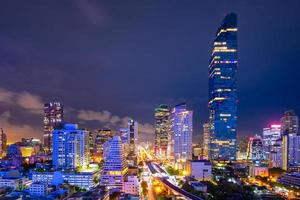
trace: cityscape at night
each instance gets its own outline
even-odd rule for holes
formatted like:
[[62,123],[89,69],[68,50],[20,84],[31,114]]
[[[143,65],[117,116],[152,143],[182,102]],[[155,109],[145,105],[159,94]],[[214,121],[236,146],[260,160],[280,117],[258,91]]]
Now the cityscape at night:
[[218,0],[204,1],[128,0],[74,0],[70,1],[4,0],[0,2],[0,122],[0,200],[213,200],[300,200],[300,132],[299,128],[300,102],[299,66],[300,42],[300,0],[285,1],[277,0]]

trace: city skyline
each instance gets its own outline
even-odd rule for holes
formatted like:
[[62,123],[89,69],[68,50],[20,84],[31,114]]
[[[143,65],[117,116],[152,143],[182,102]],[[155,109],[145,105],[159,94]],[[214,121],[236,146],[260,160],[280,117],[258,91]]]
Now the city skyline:
[[[0,22],[3,28],[0,39],[3,44],[0,50],[0,71],[3,75],[0,93],[0,123],[10,141],[25,137],[43,137],[42,117],[43,103],[57,101],[66,106],[66,121],[79,123],[81,127],[86,127],[91,129],[111,127],[117,129],[123,126],[123,122],[127,123],[127,116],[141,122],[140,131],[153,134],[149,141],[154,139],[154,128],[153,109],[162,103],[172,106],[185,100],[194,113],[194,142],[199,142],[202,132],[202,125],[208,118],[207,98],[207,74],[211,45],[216,28],[227,12],[235,11],[239,17],[239,57],[240,61],[238,74],[239,90],[239,112],[238,135],[247,135],[261,134],[264,127],[279,121],[280,116],[285,110],[294,109],[297,115],[300,111],[297,103],[300,97],[288,89],[293,85],[297,91],[297,73],[290,72],[297,69],[297,37],[299,30],[297,10],[298,1],[293,1],[288,5],[273,6],[267,1],[259,5],[234,2],[230,8],[223,3],[193,3],[185,5],[176,1],[171,10],[165,3],[140,3],[132,5],[114,5],[110,3],[100,3],[94,2],[84,3],[76,1],[71,5],[57,3],[44,5],[40,4],[16,5],[12,2],[3,2]],[[289,32],[289,40],[277,40],[285,37],[286,32]],[[263,4],[269,5],[269,12],[265,12]],[[14,11],[24,7],[24,11],[14,13]],[[17,35],[19,31],[25,32],[22,36]],[[58,7],[63,5],[65,13]],[[258,17],[252,13],[259,13]],[[122,6],[128,9],[121,10]],[[70,35],[68,39],[63,39]]]

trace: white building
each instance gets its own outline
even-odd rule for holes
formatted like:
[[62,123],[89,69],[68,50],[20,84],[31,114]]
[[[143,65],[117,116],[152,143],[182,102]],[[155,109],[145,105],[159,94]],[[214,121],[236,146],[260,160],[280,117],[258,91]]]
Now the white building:
[[23,177],[1,177],[0,180],[0,188],[3,187],[7,187],[15,189],[21,189],[24,184],[25,180],[25,178]]
[[171,123],[172,137],[174,156],[175,164],[176,164],[178,168],[183,168],[184,164],[185,166],[186,161],[192,159],[192,147],[193,125],[193,111],[187,110],[187,105],[184,103],[175,106],[172,112]]
[[47,184],[46,183],[36,182],[34,183],[32,183],[29,188],[29,191],[30,195],[37,196],[45,196],[49,193],[49,189]]
[[[65,181],[69,183],[71,185],[77,186],[88,190],[98,185],[94,182],[95,178],[98,178],[100,172],[98,171],[92,171],[90,172],[62,172],[63,181]],[[32,178],[33,182],[46,183],[44,184],[51,185],[53,182],[54,172],[33,172],[32,174]]]
[[89,132],[82,129],[78,129],[78,124],[65,124],[62,129],[55,129],[52,134],[53,145],[52,158],[52,162],[54,167],[58,169],[75,169],[80,166],[87,166],[89,163]]
[[128,170],[124,154],[124,148],[120,137],[118,136],[114,136],[113,139],[108,142],[108,147],[105,154],[104,165],[102,172],[101,177],[100,185],[105,186],[109,189],[116,189],[120,191],[124,191],[124,179],[126,175]]
[[202,180],[208,180],[212,178],[212,165],[210,161],[208,160],[189,160],[187,163],[187,170],[186,168],[187,175],[188,175],[195,178],[195,179]]
[[139,180],[137,176],[128,176],[128,180],[124,182],[124,192],[128,194],[137,195],[139,195]]

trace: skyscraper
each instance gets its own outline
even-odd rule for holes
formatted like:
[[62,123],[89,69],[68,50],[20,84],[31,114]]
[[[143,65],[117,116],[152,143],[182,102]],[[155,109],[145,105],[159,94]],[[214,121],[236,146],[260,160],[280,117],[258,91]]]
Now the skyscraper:
[[210,136],[210,124],[209,122],[204,124],[203,125],[203,157],[206,159],[210,158],[209,157],[209,152]]
[[0,158],[6,150],[7,146],[7,137],[2,128],[0,128]]
[[282,169],[287,170],[291,168],[296,167],[300,164],[300,136],[298,132],[298,117],[293,110],[290,110],[285,112],[283,117],[281,119],[281,125],[282,145]]
[[52,140],[53,144],[52,159],[53,166],[58,169],[75,169],[78,167],[86,167],[89,163],[89,133],[87,130],[79,129],[77,124],[64,124],[63,127],[53,130],[53,136]]
[[260,161],[264,159],[263,150],[263,145],[262,138],[259,136],[255,135],[254,137],[250,137],[249,139],[247,151],[247,159],[249,160],[256,161]]
[[120,136],[114,136],[108,143],[105,154],[104,165],[102,172],[101,178],[100,185],[105,186],[109,189],[116,189],[120,191],[124,191],[124,180],[126,177],[128,169],[126,165],[125,157],[124,153],[124,149]]
[[58,126],[62,123],[63,119],[63,106],[58,102],[52,102],[44,104],[44,145],[45,149],[47,152],[51,152],[52,150],[52,131]]
[[136,159],[136,148],[138,133],[138,123],[132,119],[131,118],[128,122],[128,133],[129,149],[129,155],[130,159],[135,161]]
[[192,159],[192,147],[193,125],[193,111],[187,109],[187,105],[184,103],[182,103],[175,106],[172,111],[171,118],[171,123],[172,137],[174,148],[173,146],[174,156],[175,162],[177,163],[179,167],[183,166],[187,160]]
[[211,124],[210,131],[211,140],[210,145],[210,157],[214,160],[236,160],[236,149],[237,143],[236,139],[237,125],[237,88],[236,84],[237,60],[237,15],[233,13],[229,13],[224,19],[220,27],[217,31],[215,40],[214,40],[209,67],[209,102],[208,104],[210,112],[210,120]]
[[169,107],[166,105],[160,105],[159,107],[155,109],[154,115],[155,119],[155,155],[157,156],[161,156],[162,158],[166,158],[171,155],[170,154],[171,136],[170,117],[171,113]]
[[263,129],[263,144],[265,156],[265,157],[268,161],[270,158],[270,152],[272,151],[273,147],[274,144],[277,143],[278,140],[281,139],[281,125],[279,124],[272,124],[271,126]]

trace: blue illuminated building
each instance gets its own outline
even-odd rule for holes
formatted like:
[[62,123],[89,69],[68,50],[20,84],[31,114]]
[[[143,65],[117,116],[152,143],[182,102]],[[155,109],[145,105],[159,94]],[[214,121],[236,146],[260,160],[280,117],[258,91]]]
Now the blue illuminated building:
[[210,124],[210,137],[209,154],[211,159],[216,160],[236,160],[236,147],[237,143],[236,140],[237,118],[237,88],[236,84],[237,62],[237,14],[231,13],[226,16],[217,32],[213,45],[209,67],[209,94]]

